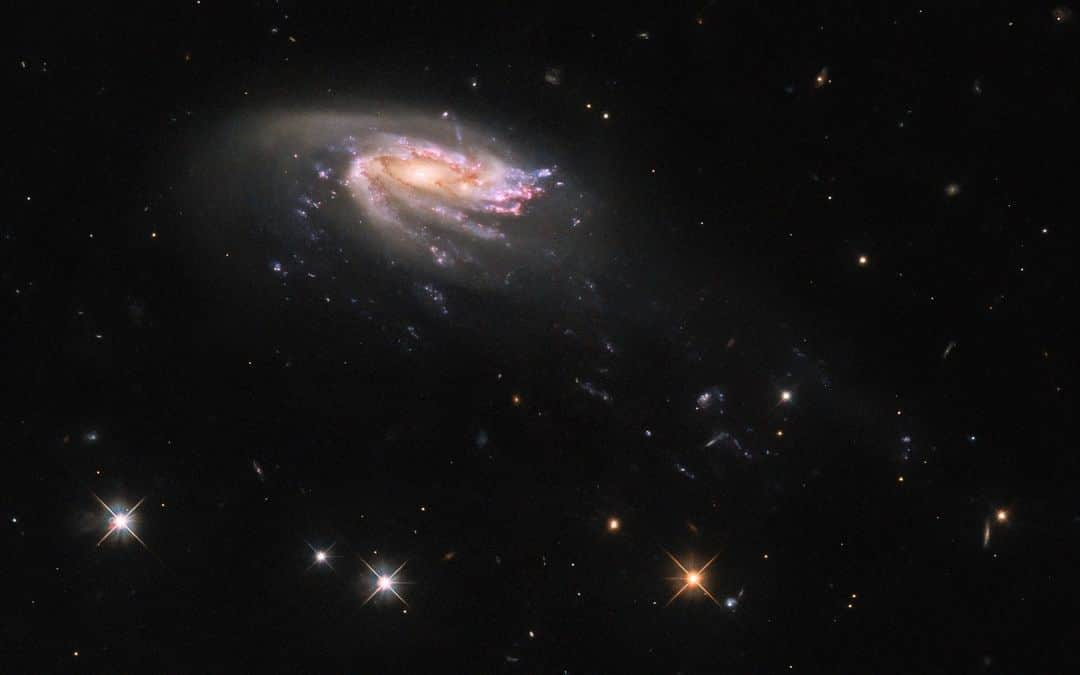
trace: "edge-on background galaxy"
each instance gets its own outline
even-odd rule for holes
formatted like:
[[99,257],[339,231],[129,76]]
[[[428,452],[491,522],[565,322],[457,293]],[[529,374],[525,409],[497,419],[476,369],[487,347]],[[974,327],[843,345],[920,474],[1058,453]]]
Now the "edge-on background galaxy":
[[391,267],[402,266],[453,284],[476,288],[511,287],[521,275],[530,276],[554,269],[580,247],[580,227],[585,211],[583,195],[572,191],[556,167],[537,162],[495,137],[459,121],[449,112],[424,113],[369,107],[347,112],[309,112],[281,111],[248,116],[228,126],[195,170],[201,174],[207,166],[226,168],[222,176],[214,176],[211,193],[222,197],[222,211],[240,206],[281,242],[296,241],[275,265],[281,270],[314,264],[302,250],[316,244],[350,258],[353,245],[382,255]]

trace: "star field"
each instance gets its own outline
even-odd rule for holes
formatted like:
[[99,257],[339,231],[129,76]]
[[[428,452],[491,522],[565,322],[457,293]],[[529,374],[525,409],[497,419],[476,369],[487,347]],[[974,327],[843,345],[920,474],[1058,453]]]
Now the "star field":
[[602,673],[1072,672],[1079,663],[1074,622],[1079,463],[1072,449],[1075,279],[1071,200],[1080,61],[1073,7],[1059,4],[987,8],[688,5],[464,8],[421,3],[313,9],[302,4],[188,2],[150,8],[20,9],[7,68],[11,138],[0,245],[6,396],[0,423],[5,444],[3,672],[413,672]]

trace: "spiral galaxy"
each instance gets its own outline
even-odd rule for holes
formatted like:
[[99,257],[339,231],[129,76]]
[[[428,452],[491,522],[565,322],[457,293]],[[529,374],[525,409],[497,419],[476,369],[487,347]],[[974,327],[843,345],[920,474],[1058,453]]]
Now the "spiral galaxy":
[[[402,230],[415,239],[426,226],[467,237],[488,240],[506,240],[506,235],[496,222],[484,216],[521,217],[525,203],[544,193],[539,181],[552,175],[550,170],[527,171],[508,166],[496,157],[485,153],[466,154],[450,150],[430,142],[402,137],[383,139],[376,153],[357,157],[351,168],[349,179],[351,191],[367,215],[378,224]],[[432,253],[439,264],[449,264],[445,257],[432,246]]]
[[296,217],[288,226],[310,238],[328,233],[385,253],[392,265],[407,267],[466,285],[506,285],[516,271],[550,269],[569,253],[583,218],[583,195],[571,192],[555,166],[530,161],[508,143],[459,121],[448,113],[366,113],[275,113],[245,121],[249,141],[242,151],[244,165],[255,171],[240,170],[230,177],[250,183],[245,191],[262,195],[277,205],[285,198],[290,202],[273,215],[276,222],[284,212]]

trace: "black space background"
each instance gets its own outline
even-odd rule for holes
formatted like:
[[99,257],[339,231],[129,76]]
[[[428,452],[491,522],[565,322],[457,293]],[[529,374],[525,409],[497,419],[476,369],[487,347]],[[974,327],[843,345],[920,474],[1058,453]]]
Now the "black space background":
[[[1077,667],[1077,461],[1073,440],[1075,141],[1080,75],[1076,19],[1056,23],[1050,3],[1019,3],[958,10],[879,3],[758,3],[466,6],[453,3],[326,6],[202,1],[147,9],[23,4],[8,21],[4,64],[6,128],[0,249],[3,391],[2,672],[646,672],[1059,673]],[[181,189],[196,141],[238,112],[268,106],[343,107],[349,99],[387,100],[432,110],[451,109],[543,144],[599,202],[625,299],[615,322],[628,349],[616,373],[636,405],[598,406],[572,388],[578,359],[535,325],[558,322],[558,307],[538,319],[505,298],[473,298],[491,317],[481,336],[430,320],[421,349],[405,352],[309,293],[283,304],[266,272],[268,254],[240,227],[228,231],[229,258],[197,234],[218,223]],[[688,412],[730,337],[739,338],[726,384],[743,391],[742,425],[786,429],[782,456],[716,467],[693,452],[703,441]],[[694,597],[665,608],[673,568],[660,548],[701,560],[720,553],[709,580],[720,599],[745,591],[734,613]],[[767,414],[795,346],[823,364],[834,387],[803,395],[785,421]],[[139,528],[153,555],[134,545],[94,545],[104,523],[91,491],[108,500],[147,498]],[[360,607],[367,579],[357,558],[407,563],[409,613],[386,601]],[[306,544],[335,544],[335,572],[312,569]],[[1011,520],[982,548],[983,523],[999,507]],[[613,513],[625,522],[618,536],[603,531]],[[813,77],[826,65],[832,83],[815,90]],[[547,67],[561,67],[561,85],[544,83]],[[918,450],[901,460],[903,434]]]

